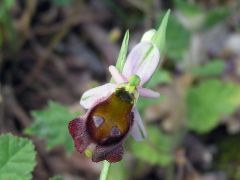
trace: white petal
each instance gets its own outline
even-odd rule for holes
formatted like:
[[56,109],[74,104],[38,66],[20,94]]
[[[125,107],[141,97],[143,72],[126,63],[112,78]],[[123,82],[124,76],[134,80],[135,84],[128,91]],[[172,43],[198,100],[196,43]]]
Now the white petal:
[[123,75],[128,78],[132,75],[137,75],[140,77],[141,81],[140,85],[142,85],[147,81],[148,81],[154,72],[159,63],[160,58],[160,54],[158,48],[153,45],[152,43],[146,42],[141,42],[135,46],[128,56],[125,64],[123,70]]
[[150,89],[139,87],[138,86],[137,90],[140,96],[150,98],[156,98],[160,96],[161,95],[157,92]]
[[116,82],[117,84],[121,84],[122,83],[127,82],[127,79],[125,77],[124,78],[120,72],[119,74],[119,72],[115,66],[109,66],[109,71],[111,74],[113,78]]
[[93,88],[83,93],[82,97],[81,98],[80,103],[84,108],[88,109],[90,108],[100,99],[108,96],[115,90],[116,86],[117,85],[110,83],[108,83],[101,86],[99,86],[95,88]]
[[133,108],[134,118],[134,123],[131,131],[131,135],[133,136],[136,141],[140,141],[144,139],[147,135],[147,133],[141,118],[139,113],[137,109],[136,108],[136,107]]

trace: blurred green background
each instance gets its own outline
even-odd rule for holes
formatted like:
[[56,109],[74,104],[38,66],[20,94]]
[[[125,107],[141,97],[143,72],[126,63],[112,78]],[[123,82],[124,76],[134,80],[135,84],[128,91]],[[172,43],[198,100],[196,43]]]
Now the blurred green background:
[[[77,153],[74,147],[67,128],[68,122],[78,115],[84,115],[84,110],[78,105],[82,93],[88,89],[109,81],[108,65],[115,65],[122,40],[125,32],[129,29],[130,33],[129,49],[139,42],[143,33],[149,29],[158,27],[166,10],[171,9],[167,30],[165,51],[161,53],[162,66],[156,71],[157,75],[149,82],[148,86],[161,93],[161,97],[157,99],[140,99],[138,105],[148,132],[148,138],[142,142],[135,142],[130,136],[125,144],[125,153],[122,161],[111,166],[109,180],[141,179],[184,180],[215,180],[240,179],[240,35],[240,2],[236,0],[129,0],[25,0],[0,0],[0,66],[1,70],[0,79],[1,92],[0,99],[0,133],[4,134],[9,132],[17,136],[30,138],[34,145],[36,153],[36,162],[31,159],[28,165],[30,172],[34,167],[32,179],[43,180],[50,178],[71,180],[84,179],[98,179],[101,168],[101,163],[96,164],[82,154]],[[5,151],[4,145],[8,142],[6,136],[0,139],[0,154]],[[32,177],[16,176],[5,176],[9,179],[27,179]],[[0,160],[0,173],[6,173],[1,170],[5,162]],[[28,155],[27,151],[22,156],[23,162]],[[28,150],[35,154],[31,144]],[[25,171],[16,165],[16,171]]]

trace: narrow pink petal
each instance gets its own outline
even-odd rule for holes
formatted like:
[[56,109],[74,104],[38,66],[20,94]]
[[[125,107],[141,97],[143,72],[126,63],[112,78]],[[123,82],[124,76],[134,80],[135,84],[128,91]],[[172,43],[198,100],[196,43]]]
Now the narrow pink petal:
[[80,103],[84,108],[88,109],[92,107],[98,100],[108,96],[115,90],[116,86],[115,84],[108,83],[101,86],[96,87],[89,90],[84,93],[83,94],[81,98]]
[[131,132],[132,136],[134,137],[136,141],[140,141],[146,137],[147,135],[147,133],[142,120],[138,111],[136,107],[133,108],[134,118],[134,122]]
[[124,76],[120,74],[116,67],[111,65],[110,67],[109,65],[109,71],[111,74],[113,78],[116,82],[117,84],[121,84],[122,83],[127,82],[127,80]]
[[148,42],[141,42],[135,46],[128,56],[125,64],[123,70],[123,75],[128,78],[132,75],[134,75],[134,74],[139,76],[141,80],[141,85],[142,85],[147,81],[148,81],[150,77],[151,77],[159,63],[160,57],[159,49],[152,44]]
[[157,92],[150,89],[139,87],[138,86],[137,90],[140,96],[150,98],[156,98],[160,96],[161,95]]

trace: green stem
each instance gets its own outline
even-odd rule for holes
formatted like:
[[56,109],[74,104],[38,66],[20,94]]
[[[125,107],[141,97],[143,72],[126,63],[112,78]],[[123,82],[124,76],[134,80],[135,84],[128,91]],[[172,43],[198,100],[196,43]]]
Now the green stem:
[[111,164],[107,161],[105,159],[103,163],[103,168],[102,168],[99,180],[107,180],[108,176],[109,169]]

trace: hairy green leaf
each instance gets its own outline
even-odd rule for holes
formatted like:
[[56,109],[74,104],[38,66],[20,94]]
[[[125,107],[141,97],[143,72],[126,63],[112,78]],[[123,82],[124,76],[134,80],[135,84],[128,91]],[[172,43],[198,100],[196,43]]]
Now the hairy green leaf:
[[36,157],[36,153],[34,149],[34,146],[31,140],[24,138],[14,136],[10,134],[0,135],[0,179],[3,180],[30,180],[32,177],[31,173],[33,170],[35,166],[36,162],[35,157]]
[[173,158],[171,152],[173,139],[171,136],[163,134],[157,127],[150,126],[148,129],[148,137],[145,141],[141,142],[139,142],[133,141],[130,146],[131,149],[134,155],[138,158],[151,164],[156,165],[166,166],[170,164],[172,162]]
[[186,102],[187,100],[187,113],[188,119],[187,124],[190,129],[195,131],[199,133],[204,133],[208,132],[217,126],[221,117],[227,116],[234,112],[236,108],[240,105],[240,86],[233,83],[225,83],[218,80],[211,79],[213,80],[208,80],[203,82],[197,86],[190,88],[188,92]]
[[51,149],[58,145],[63,145],[68,153],[73,151],[73,143],[68,131],[68,122],[77,116],[76,115],[69,112],[68,108],[62,105],[55,102],[50,101],[47,108],[44,109],[40,111],[33,111],[32,114],[35,120],[33,124],[29,127],[25,129],[25,133],[29,135],[34,135],[38,137],[43,138],[46,140],[48,150],[49,149]]

